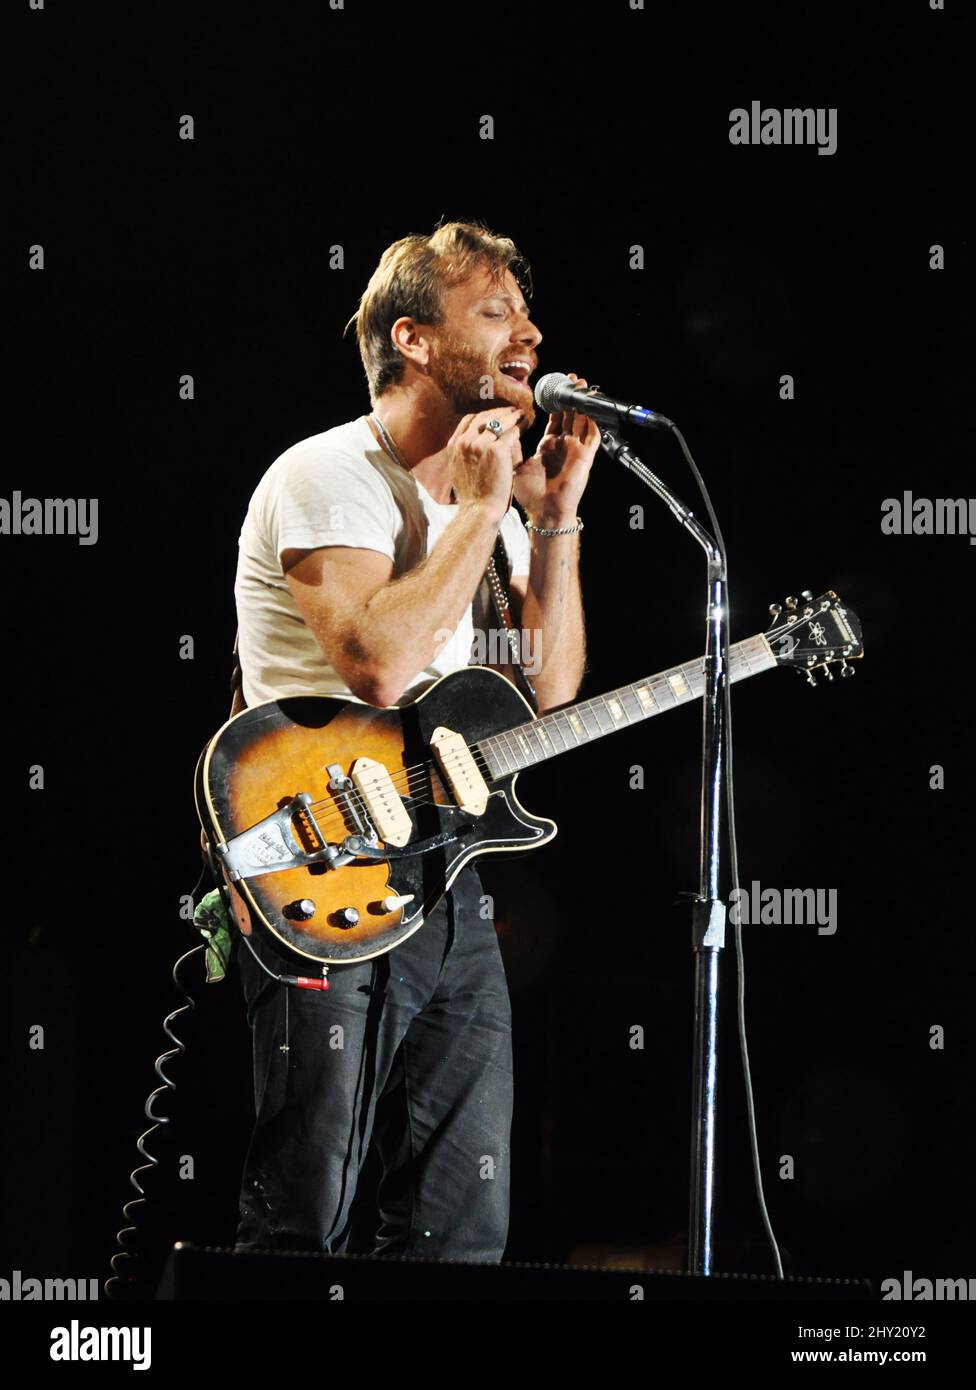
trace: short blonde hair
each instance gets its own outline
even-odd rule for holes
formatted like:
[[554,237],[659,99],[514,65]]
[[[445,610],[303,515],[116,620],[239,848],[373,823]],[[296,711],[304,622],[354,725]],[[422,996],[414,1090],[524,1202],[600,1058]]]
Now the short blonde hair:
[[344,334],[354,322],[358,345],[367,377],[371,401],[402,381],[405,361],[392,342],[390,331],[396,319],[406,316],[423,323],[437,324],[442,321],[442,292],[464,282],[482,264],[499,280],[506,270],[511,271],[527,299],[531,291],[530,268],[511,239],[496,235],[478,221],[455,221],[439,224],[431,235],[411,234],[391,244],[383,253],[360,300],[359,308],[344,328]]

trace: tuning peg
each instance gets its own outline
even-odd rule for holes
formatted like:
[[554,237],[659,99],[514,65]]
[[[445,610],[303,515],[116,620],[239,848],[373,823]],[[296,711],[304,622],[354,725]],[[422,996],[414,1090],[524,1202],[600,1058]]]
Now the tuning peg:
[[815,687],[817,683],[811,668],[803,668],[797,672],[804,676],[808,684]]
[[804,589],[801,593],[800,597],[804,600],[810,601],[814,598],[812,592],[808,589]]
[[775,603],[769,606],[769,613],[774,619],[780,615],[782,611],[782,606]]
[[828,681],[833,681],[833,674],[828,664],[824,664],[821,669],[823,670],[824,676]]
[[798,599],[794,596],[787,596],[785,600],[785,605],[787,609],[794,610],[798,607]]
[[840,673],[842,678],[847,678],[852,677],[855,673],[856,668],[848,664],[846,660],[843,660]]

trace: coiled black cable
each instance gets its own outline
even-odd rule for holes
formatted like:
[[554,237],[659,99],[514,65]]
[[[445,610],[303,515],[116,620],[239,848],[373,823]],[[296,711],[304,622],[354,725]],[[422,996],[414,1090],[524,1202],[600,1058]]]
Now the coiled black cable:
[[[113,1274],[103,1285],[106,1296],[113,1300],[121,1295],[123,1285],[131,1289],[135,1281],[132,1274],[127,1274],[124,1262],[136,1263],[139,1257],[124,1238],[138,1233],[135,1209],[146,1205],[145,1191],[137,1179],[159,1165],[159,1160],[146,1149],[145,1142],[156,1130],[171,1123],[171,1118],[155,1114],[152,1103],[167,1090],[176,1091],[175,1083],[163,1069],[163,1065],[186,1050],[185,1046],[172,1029],[171,1024],[181,1014],[196,1008],[196,1003],[181,981],[178,973],[185,962],[207,949],[206,941],[201,943],[179,957],[173,968],[172,979],[186,1002],[165,1017],[162,1029],[175,1046],[156,1059],[154,1070],[164,1084],[152,1091],[146,1102],[143,1114],[154,1123],[138,1139],[136,1147],[146,1162],[132,1171],[128,1180],[139,1195],[123,1206],[123,1217],[130,1223],[116,1234],[116,1243],[120,1248],[110,1261]],[[208,868],[222,899],[228,923],[233,923],[235,919],[226,886],[211,845],[207,842],[204,866],[190,896],[195,908]],[[328,966],[323,966],[321,981],[277,973],[265,964],[246,935],[241,932],[240,937],[262,970],[278,983],[307,988],[328,988]]]
[[[116,1242],[119,1248],[110,1261],[113,1274],[103,1284],[105,1296],[113,1300],[120,1297],[123,1286],[131,1289],[134,1283],[133,1274],[125,1272],[138,1262],[138,1256],[125,1238],[138,1233],[136,1209],[146,1204],[145,1191],[138,1180],[140,1175],[149,1172],[159,1164],[159,1160],[145,1148],[145,1143],[155,1131],[171,1123],[171,1118],[155,1114],[153,1102],[168,1090],[175,1091],[176,1085],[163,1069],[164,1064],[184,1052],[185,1046],[172,1029],[171,1024],[179,1015],[195,1008],[196,1003],[181,981],[179,972],[184,963],[207,949],[206,943],[202,942],[180,956],[173,968],[172,979],[186,1002],[166,1016],[163,1022],[163,1032],[176,1045],[159,1056],[154,1063],[154,1071],[164,1084],[153,1090],[146,1101],[143,1114],[153,1123],[138,1139],[136,1147],[146,1162],[130,1172],[129,1182],[139,1195],[123,1206],[123,1216],[129,1224],[116,1233]],[[206,862],[190,897],[194,905],[207,873],[208,866]]]

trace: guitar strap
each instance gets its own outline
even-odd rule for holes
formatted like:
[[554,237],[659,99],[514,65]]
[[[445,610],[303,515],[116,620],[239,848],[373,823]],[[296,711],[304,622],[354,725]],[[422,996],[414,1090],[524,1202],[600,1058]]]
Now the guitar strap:
[[[494,553],[489,561],[483,582],[487,587],[488,595],[497,620],[504,627],[509,647],[511,663],[517,684],[528,701],[534,712],[538,714],[538,703],[535,690],[521,662],[519,634],[512,620],[507,591],[510,581],[508,557],[500,530],[496,538]],[[233,717],[247,707],[243,694],[243,676],[239,653],[239,630],[235,633],[232,670],[230,684],[232,698],[229,717]]]
[[239,628],[235,634],[233,653],[233,665],[230,684],[232,698],[229,719],[233,717],[247,707],[243,694],[242,682],[243,676],[239,653]]
[[510,582],[510,572],[507,553],[500,530],[497,535],[494,552],[489,561],[485,577],[492,606],[498,621],[504,626],[509,647],[511,663],[516,682],[529,703],[534,713],[538,714],[538,702],[535,690],[521,662],[519,633],[512,620],[507,593]]

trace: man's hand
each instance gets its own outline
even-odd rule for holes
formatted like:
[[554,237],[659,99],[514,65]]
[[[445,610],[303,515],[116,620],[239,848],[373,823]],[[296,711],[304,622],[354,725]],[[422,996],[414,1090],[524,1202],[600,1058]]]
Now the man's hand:
[[[447,444],[452,483],[459,505],[479,504],[486,508],[494,523],[499,524],[511,505],[514,470],[523,461],[519,425],[524,413],[517,407],[502,406],[474,414],[464,415]],[[500,435],[487,428],[487,421],[498,420],[505,428]]]
[[[553,413],[550,417],[536,454],[516,468],[514,495],[534,525],[555,528],[572,525],[576,518],[580,499],[588,481],[590,469],[600,442],[600,427],[589,417],[573,411]],[[569,372],[569,376],[579,387],[586,387],[588,382]]]

